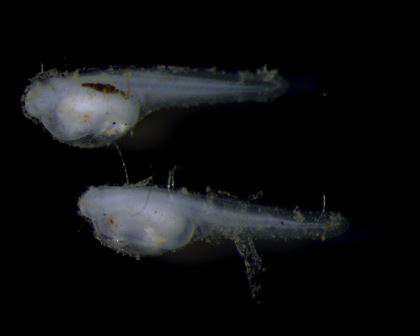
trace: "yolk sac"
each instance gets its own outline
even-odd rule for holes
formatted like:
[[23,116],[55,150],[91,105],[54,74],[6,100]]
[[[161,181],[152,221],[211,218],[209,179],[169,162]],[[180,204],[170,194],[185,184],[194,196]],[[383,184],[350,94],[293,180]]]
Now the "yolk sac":
[[286,81],[277,75],[277,71],[269,71],[265,68],[255,73],[243,72],[232,74],[175,67],[158,67],[151,69],[128,69],[66,73],[60,73],[53,71],[42,73],[32,80],[23,97],[24,110],[27,116],[41,123],[58,141],[80,147],[97,147],[109,145],[133,129],[137,122],[150,113],[163,108],[186,108],[203,104],[212,104],[251,101],[269,101],[283,94],[288,88]]

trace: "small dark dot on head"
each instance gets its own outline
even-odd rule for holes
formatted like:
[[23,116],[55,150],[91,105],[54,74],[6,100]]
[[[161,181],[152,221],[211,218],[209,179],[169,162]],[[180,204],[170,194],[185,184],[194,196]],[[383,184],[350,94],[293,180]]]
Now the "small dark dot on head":
[[117,123],[115,122],[111,123],[114,125]]

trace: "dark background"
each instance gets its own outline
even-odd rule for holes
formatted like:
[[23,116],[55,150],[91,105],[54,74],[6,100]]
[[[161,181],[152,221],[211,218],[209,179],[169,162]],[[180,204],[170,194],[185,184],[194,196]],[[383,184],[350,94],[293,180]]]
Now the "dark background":
[[[142,34],[136,42],[132,27],[128,35],[104,25],[88,29],[82,41],[70,34],[45,28],[39,42],[32,42],[30,32],[24,46],[17,44],[8,72],[13,73],[14,123],[9,138],[12,144],[9,164],[18,178],[9,180],[18,186],[12,197],[13,219],[22,248],[8,250],[18,279],[16,284],[25,301],[35,306],[40,302],[55,307],[101,307],[113,305],[120,307],[155,304],[194,307],[224,307],[250,304],[244,265],[231,242],[197,247],[179,254],[137,261],[101,246],[94,238],[90,228],[77,213],[77,198],[91,185],[125,183],[119,156],[114,148],[83,150],[55,142],[48,133],[22,115],[20,98],[29,79],[39,72],[41,64],[47,69],[73,70],[80,67],[176,65],[202,68],[213,67],[228,71],[255,70],[265,65],[276,69],[292,84],[289,93],[270,104],[251,104],[215,106],[179,112],[179,117],[171,119],[167,111],[160,112],[145,121],[144,130],[165,127],[166,132],[156,140],[147,138],[139,150],[122,145],[131,181],[135,182],[153,174],[156,184],[165,185],[169,169],[176,165],[175,185],[203,193],[207,185],[239,195],[243,200],[262,189],[265,194],[258,204],[314,210],[322,209],[322,194],[326,195],[327,209],[340,212],[350,220],[351,230],[339,238],[324,242],[275,243],[263,246],[256,242],[266,270],[261,276],[262,292],[261,299],[266,307],[312,313],[336,314],[346,311],[359,312],[386,306],[392,295],[398,295],[403,268],[395,253],[400,247],[387,206],[394,196],[391,176],[394,164],[386,154],[392,145],[380,111],[362,88],[371,77],[365,72],[365,83],[359,77],[370,65],[356,63],[358,54],[347,49],[325,30],[314,23],[296,33],[297,26],[278,27],[276,20],[260,19],[241,26],[195,32],[192,26],[184,26],[181,33],[168,26],[163,35]],[[76,33],[83,33],[85,25],[81,22]]]

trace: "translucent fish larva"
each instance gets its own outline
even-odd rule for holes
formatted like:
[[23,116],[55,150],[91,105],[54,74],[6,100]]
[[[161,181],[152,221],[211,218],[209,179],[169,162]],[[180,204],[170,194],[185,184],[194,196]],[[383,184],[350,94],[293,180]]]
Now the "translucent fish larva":
[[209,197],[148,186],[124,185],[126,186],[109,186],[91,187],[79,199],[79,208],[81,215],[88,219],[93,225],[96,237],[106,245],[116,250],[138,257],[149,255],[157,255],[183,247],[193,240],[209,240],[223,238],[235,240],[242,239],[317,239],[324,240],[342,233],[347,228],[347,221],[338,213],[327,213],[320,217],[319,214],[305,213],[296,210],[291,211],[253,205],[232,199]]
[[79,147],[96,147],[108,145],[121,137],[134,128],[137,122],[150,113],[163,108],[185,108],[198,105],[250,101],[268,101],[284,93],[288,86],[285,80],[279,76],[276,71],[269,71],[265,68],[255,73],[243,72],[228,74],[222,72],[197,70],[177,67],[158,67],[151,69],[126,69],[60,73],[56,71],[43,72],[32,80],[23,97],[23,105],[26,115],[39,122],[59,141]]

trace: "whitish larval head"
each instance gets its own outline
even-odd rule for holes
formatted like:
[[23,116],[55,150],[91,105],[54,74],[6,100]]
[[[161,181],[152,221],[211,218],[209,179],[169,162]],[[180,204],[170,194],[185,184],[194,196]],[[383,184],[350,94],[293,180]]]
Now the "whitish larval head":
[[139,114],[139,105],[125,93],[110,84],[98,83],[84,83],[79,78],[72,76],[55,76],[44,79],[35,80],[28,88],[24,97],[24,108],[28,116],[41,122],[48,131],[59,141],[81,147],[98,147],[110,144],[122,136],[136,124]]
[[125,186],[121,187],[115,186],[102,186],[100,187],[91,187],[79,199],[79,208],[80,214],[92,223],[97,238],[106,245],[119,251],[126,252],[135,256],[157,255],[183,247],[190,242],[195,226],[187,220],[180,208],[177,198],[173,198],[170,193],[160,191],[156,188],[146,187]]

